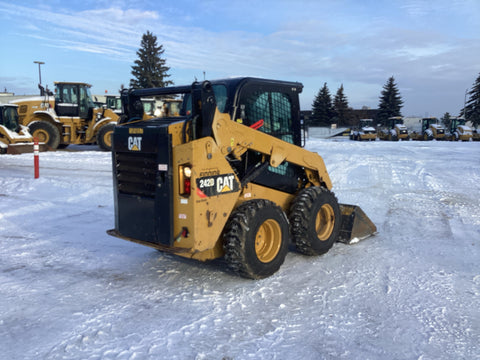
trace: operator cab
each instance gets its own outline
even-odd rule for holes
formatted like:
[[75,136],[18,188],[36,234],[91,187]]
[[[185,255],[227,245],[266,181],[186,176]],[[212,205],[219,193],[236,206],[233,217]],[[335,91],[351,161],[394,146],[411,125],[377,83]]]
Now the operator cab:
[[453,132],[460,126],[464,126],[466,125],[466,121],[464,118],[454,117],[453,117],[450,125],[451,129],[450,127],[451,132]]
[[438,119],[434,117],[429,117],[431,118],[423,118],[422,121],[422,131],[426,131],[431,125],[434,125],[438,124]]
[[9,130],[14,132],[18,132],[20,128],[19,126],[18,119],[18,114],[17,110],[18,106],[15,105],[3,104],[1,105],[0,106],[0,124]]
[[95,107],[90,91],[91,85],[84,83],[73,83],[55,82],[55,110],[58,116],[74,117],[78,117],[82,119],[91,119],[94,107]]
[[106,106],[107,108],[112,110],[117,114],[121,114],[122,112],[122,108],[121,99],[119,95],[106,95]]
[[[211,81],[211,87],[215,96],[216,106],[221,113],[228,113],[234,121],[250,127],[255,126],[258,130],[301,147],[301,125],[299,115],[299,107],[298,96],[301,92],[303,87],[300,83],[292,83],[252,78],[231,79]],[[184,95],[180,116],[190,116],[192,112],[192,94],[188,93]]]

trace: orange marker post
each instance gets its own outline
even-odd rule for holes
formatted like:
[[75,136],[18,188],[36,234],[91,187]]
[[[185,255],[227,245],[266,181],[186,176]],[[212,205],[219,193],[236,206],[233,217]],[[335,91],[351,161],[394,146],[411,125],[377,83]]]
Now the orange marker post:
[[38,139],[36,138],[34,138],[34,177],[35,179],[39,178],[39,146]]

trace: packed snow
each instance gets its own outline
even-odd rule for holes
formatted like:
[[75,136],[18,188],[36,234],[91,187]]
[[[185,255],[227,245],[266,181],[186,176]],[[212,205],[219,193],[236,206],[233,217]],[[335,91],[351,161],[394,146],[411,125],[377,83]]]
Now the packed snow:
[[309,139],[307,147],[324,157],[339,202],[359,205],[377,226],[379,234],[352,245],[336,243],[326,255],[308,258],[292,250],[278,273],[261,281],[243,279],[227,271],[222,260],[206,263],[181,258],[106,235],[106,230],[114,227],[111,155],[93,146],[69,146],[66,151],[40,153],[40,179],[34,179],[33,154],[0,155],[0,348],[3,359],[358,359],[480,359],[480,142],[362,142]]

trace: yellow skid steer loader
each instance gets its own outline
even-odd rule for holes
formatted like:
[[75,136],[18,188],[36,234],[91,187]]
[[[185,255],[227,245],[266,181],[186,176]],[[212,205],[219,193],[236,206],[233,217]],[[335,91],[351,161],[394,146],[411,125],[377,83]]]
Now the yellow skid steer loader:
[[[233,271],[245,277],[256,279],[267,277],[276,272],[283,263],[291,241],[299,252],[309,255],[325,254],[337,240],[347,243],[355,242],[375,233],[376,227],[358,206],[339,204],[331,189],[332,185],[323,160],[318,154],[303,148],[304,136],[299,114],[299,94],[304,86],[300,83],[250,78],[198,82],[185,86],[123,91],[122,101],[127,120],[115,128],[113,136],[113,160],[115,215],[115,229],[109,230],[109,234],[161,250],[204,261],[222,257]],[[160,118],[144,121],[141,97],[173,95],[183,94],[181,117]]]

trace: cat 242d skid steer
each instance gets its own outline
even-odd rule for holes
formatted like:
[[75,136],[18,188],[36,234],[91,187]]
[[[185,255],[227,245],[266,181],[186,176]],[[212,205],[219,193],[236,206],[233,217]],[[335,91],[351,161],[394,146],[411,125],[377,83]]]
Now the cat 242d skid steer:
[[[299,83],[250,78],[236,78],[224,80],[196,82],[191,85],[149,89],[124,90],[122,97],[125,117],[114,130],[112,151],[114,179],[115,229],[109,230],[109,234],[161,250],[200,260],[208,260],[223,257],[231,269],[242,276],[255,279],[265,278],[276,272],[283,263],[291,240],[299,252],[309,255],[319,255],[327,252],[335,241],[350,243],[374,234],[377,228],[358,206],[338,204],[323,159],[316,153],[308,151],[302,147],[303,135],[299,112],[299,94],[304,86]],[[142,96],[171,96],[178,95],[183,97],[181,116],[143,120]]]

